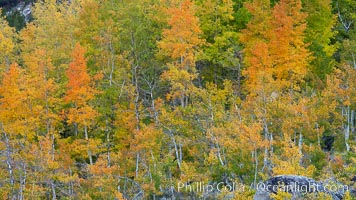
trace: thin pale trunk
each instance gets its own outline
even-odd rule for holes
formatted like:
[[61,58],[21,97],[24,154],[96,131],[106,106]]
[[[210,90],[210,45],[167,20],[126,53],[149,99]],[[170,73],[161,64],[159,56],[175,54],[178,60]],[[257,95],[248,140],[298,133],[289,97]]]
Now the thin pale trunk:
[[78,124],[76,123],[74,123],[74,132],[75,136],[78,136]]
[[211,132],[211,137],[210,135],[212,142],[213,145],[211,145],[211,148],[216,148],[217,150],[217,155],[220,163],[223,167],[225,164],[224,160],[226,160],[222,158],[222,154],[223,154],[221,151],[221,150],[218,140],[214,134],[215,133]]
[[320,134],[320,132],[318,124],[316,124],[317,133],[318,141],[318,146],[321,147]]
[[126,80],[123,80],[122,84],[121,85],[120,92],[118,98],[118,99],[122,99],[121,98],[125,84]]
[[136,54],[135,49],[135,39],[134,32],[131,32],[131,41],[132,53],[134,57],[135,61],[135,65],[132,69],[132,83],[135,87],[135,97],[134,101],[135,107],[136,128],[138,130],[140,129],[139,122],[140,122],[139,111],[139,98],[140,96],[138,82],[138,75],[137,70],[139,66],[139,59]]
[[355,112],[353,109],[351,112],[351,134],[355,132],[355,123],[354,125],[355,121]]
[[[139,106],[139,90],[138,83],[137,70],[138,66],[135,66],[134,69],[134,74],[133,74],[135,89],[135,97],[134,101],[135,109],[134,107],[135,111],[136,127],[136,130],[140,130],[140,123]],[[136,161],[136,178],[138,178],[139,165],[139,161],[140,157],[139,152],[137,152]]]
[[51,153],[52,155],[51,154],[52,158],[52,161],[54,161],[55,157],[55,139],[54,130],[52,133],[52,143],[51,147],[52,146]]
[[52,180],[51,184],[52,194],[52,200],[56,200],[56,195],[55,186]]
[[301,133],[300,131],[298,145],[299,153],[302,154],[302,149],[303,137]]
[[90,165],[93,165],[92,153],[90,149],[90,144],[88,135],[87,126],[85,125],[84,127],[85,139],[87,142],[87,151]]
[[273,145],[273,135],[271,132],[270,137],[270,149],[271,155],[274,151],[274,149],[272,143]]
[[344,28],[346,32],[349,31],[352,24],[352,20],[351,22],[348,22],[344,21],[340,12],[339,4],[340,3],[336,2],[337,10],[338,12],[337,13],[340,21]]
[[153,94],[153,92],[151,89],[150,94],[151,100],[151,104],[152,110],[154,114],[155,123],[158,124],[159,120],[158,119],[158,113],[155,106],[155,102]]
[[[140,94],[139,92],[138,77],[137,70],[139,66],[139,64],[137,56],[135,52],[135,41],[134,34],[135,33],[131,32],[131,44],[133,51],[132,50],[133,55],[135,58],[135,65],[132,69],[132,83],[135,87],[134,109],[135,114],[136,126],[136,130],[140,130],[140,122],[139,103]],[[138,151],[136,154],[136,166],[135,175],[137,179],[138,177],[139,167],[139,163],[140,155]]]
[[262,168],[262,172],[268,165],[268,149],[269,148],[265,147],[264,152],[264,161],[263,159],[264,163],[264,164]]
[[177,161],[179,169],[181,169],[181,158],[180,160],[181,156],[179,155],[178,146],[175,139],[173,134],[171,133],[172,142],[173,142],[175,150],[176,156]]
[[138,85],[137,68],[139,66],[135,66],[134,69],[134,77],[135,93],[135,97],[134,101],[135,109],[136,128],[138,131],[140,128],[140,122],[139,105],[139,89]]
[[255,168],[254,179],[253,188],[256,188],[257,181],[258,167],[258,163],[257,150],[255,149],[253,153],[253,155],[255,163]]
[[[147,166],[148,174],[150,179],[150,183],[154,182],[153,181],[151,170],[149,162],[148,162]],[[145,160],[148,160],[146,157],[145,155]]]
[[112,67],[111,68],[111,69],[109,77],[109,85],[112,86],[113,79],[113,75],[115,68],[115,51],[112,44],[112,40],[111,42],[110,40],[109,49],[111,53],[111,65],[107,65]]
[[221,152],[219,144],[215,145],[217,146],[218,153],[218,157],[221,165],[224,166],[225,164],[221,156]]
[[182,144],[179,143],[179,153],[180,163],[182,160],[182,154],[183,156],[182,151]]
[[340,12],[339,6],[337,1],[336,5],[337,5],[338,12],[338,16],[340,21],[344,28],[346,32],[348,32],[353,22],[354,21],[349,22],[345,21],[342,16]]
[[11,189],[11,190],[13,194],[14,187],[14,183],[15,181],[13,173],[13,169],[11,161],[12,160],[11,156],[11,152],[10,148],[9,139],[6,133],[3,131],[5,139],[6,151],[6,161],[5,161],[7,165],[7,169],[9,174]]
[[262,171],[263,171],[266,167],[269,172],[269,165],[268,167],[269,160],[269,156],[268,149],[272,149],[272,142],[273,138],[272,133],[269,133],[268,126],[265,118],[263,121],[264,135],[264,139],[267,141],[269,141],[269,147],[266,146],[264,149],[264,155]]
[[111,166],[111,162],[110,149],[110,133],[108,125],[108,120],[106,120],[106,132],[107,148],[107,166],[109,167]]
[[24,198],[24,194],[23,194],[26,183],[26,177],[27,173],[26,172],[26,164],[24,163],[22,163],[22,171],[23,171],[20,176],[20,187],[19,196],[19,200],[23,200]]
[[113,72],[113,70],[111,70],[109,76],[109,86],[112,86]]
[[[213,139],[214,137],[216,142],[213,141],[213,143],[216,143],[215,146],[217,149],[218,158],[221,165],[224,166],[225,164],[222,158],[221,153],[221,149],[217,138],[215,137],[213,131],[212,134],[211,132]],[[214,125],[214,115],[213,108],[210,97],[209,100],[209,104],[210,120],[211,120],[210,127],[213,127]]]
[[[73,199],[71,198],[73,194],[73,189],[74,191],[73,187],[73,183],[70,179],[69,186],[69,191],[70,197],[68,198]],[[69,166],[69,174],[71,178],[73,176],[71,168]]]
[[180,102],[181,100],[181,106],[184,107],[185,107],[185,99],[184,101],[185,96],[183,93],[181,96]]
[[[127,188],[127,186],[128,182],[127,184],[127,179],[125,178],[124,181],[125,179],[124,184],[123,194],[126,194]],[[125,177],[126,177],[126,170],[125,172]]]
[[6,65],[6,69],[8,69],[9,68],[11,63],[9,57],[8,56],[4,56]]
[[152,160],[154,168],[154,172],[156,172],[156,164],[154,156],[152,150],[150,150]]
[[345,109],[345,106],[343,109],[343,113],[346,117],[346,124],[344,126],[344,132],[345,142],[346,150],[349,151],[350,151],[349,139],[350,135],[350,121],[351,123],[350,117],[351,119],[350,114],[350,108],[348,105]]
[[136,168],[135,173],[136,179],[138,177],[139,165],[139,160],[140,156],[139,153],[137,153],[136,158]]

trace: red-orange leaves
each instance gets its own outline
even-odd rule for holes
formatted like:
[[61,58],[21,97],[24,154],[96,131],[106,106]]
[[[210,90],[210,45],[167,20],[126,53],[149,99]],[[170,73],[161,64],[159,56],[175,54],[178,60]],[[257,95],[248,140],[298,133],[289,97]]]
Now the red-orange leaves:
[[97,114],[95,110],[90,106],[89,107],[88,101],[94,98],[94,96],[97,92],[92,86],[92,82],[91,78],[87,72],[86,60],[84,57],[85,50],[81,45],[77,43],[72,53],[72,60],[66,73],[68,80],[66,95],[64,98],[66,102],[72,104],[72,108],[70,108],[67,116],[69,123],[78,123],[82,125],[88,125],[88,120],[93,119]]
[[281,86],[288,86],[294,85],[301,81],[307,71],[307,67],[310,60],[310,54],[308,51],[307,46],[304,42],[304,34],[306,27],[306,14],[301,11],[302,5],[300,0],[281,0],[274,8],[272,14],[273,18],[272,23],[274,31],[274,35],[271,39],[270,44],[270,49],[274,64],[274,74],[277,79],[281,80]]

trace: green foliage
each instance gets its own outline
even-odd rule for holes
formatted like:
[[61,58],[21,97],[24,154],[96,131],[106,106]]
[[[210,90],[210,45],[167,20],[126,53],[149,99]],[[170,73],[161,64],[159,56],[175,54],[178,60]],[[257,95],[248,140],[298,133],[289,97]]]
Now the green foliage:
[[[10,199],[133,199],[178,198],[177,187],[179,183],[192,184],[201,182],[207,184],[239,182],[246,186],[243,192],[224,191],[214,198],[224,198],[234,194],[234,199],[253,199],[253,188],[258,182],[278,174],[296,174],[310,176],[318,180],[333,179],[351,185],[350,179],[356,172],[355,136],[356,80],[355,61],[355,2],[350,0],[329,1],[325,0],[271,0],[193,0],[77,0],[67,1],[45,0],[34,3],[32,23],[25,24],[19,13],[0,19],[0,161],[0,196]],[[183,191],[182,198],[195,197],[204,193],[197,191],[191,193]],[[290,193],[275,194],[276,199],[290,199]],[[328,195],[312,194],[307,198],[327,199]],[[12,2],[0,0],[0,4]],[[352,198],[348,193],[345,198]]]
[[8,21],[10,26],[15,28],[18,31],[25,27],[26,26],[26,22],[25,19],[20,12],[16,10],[6,17],[7,21]]
[[[336,15],[332,13],[331,1],[315,0],[307,0],[303,2],[303,8],[308,14],[306,20],[308,25],[306,31],[306,37],[305,41],[310,44],[309,48],[313,54],[314,59],[311,63],[311,74],[317,76],[312,78],[320,79],[321,81],[325,81],[326,75],[332,72],[332,70],[336,63],[333,57],[337,47],[337,44],[332,44],[334,43],[333,39],[337,32],[334,28],[336,23]],[[315,80],[314,87],[317,87],[318,83],[318,80]]]

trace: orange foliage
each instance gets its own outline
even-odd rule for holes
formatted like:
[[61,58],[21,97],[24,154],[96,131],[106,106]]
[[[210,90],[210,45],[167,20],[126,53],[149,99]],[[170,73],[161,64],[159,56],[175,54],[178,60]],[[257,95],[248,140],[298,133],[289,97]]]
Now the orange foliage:
[[199,27],[198,23],[198,19],[195,15],[194,4],[189,0],[184,0],[179,7],[172,7],[167,9],[167,13],[171,14],[171,17],[168,22],[170,28],[163,31],[163,37],[162,41],[158,43],[159,46],[164,53],[171,58],[176,60],[180,67],[184,68],[188,66],[194,66],[195,60],[196,48],[203,43],[203,40],[198,37],[202,32]]
[[91,86],[91,78],[87,72],[86,61],[84,57],[85,49],[78,43],[77,43],[72,53],[72,60],[66,73],[68,80],[66,95],[64,98],[67,103],[73,103],[73,108],[69,109],[68,118],[69,123],[78,123],[84,125],[88,125],[90,120],[94,118],[98,114],[92,107],[88,105],[88,101],[94,98],[94,95],[98,92]]
[[305,20],[306,16],[301,10],[301,2],[298,0],[283,0],[276,4],[272,10],[270,7],[270,2],[266,0],[256,0],[251,3],[245,5],[252,14],[253,18],[248,24],[246,29],[242,31],[240,38],[241,42],[245,45],[245,62],[248,67],[245,69],[244,73],[248,78],[247,83],[250,93],[258,85],[262,83],[258,80],[264,79],[271,80],[268,82],[277,81],[273,84],[278,88],[282,89],[291,87],[294,89],[300,90],[299,86],[307,72],[307,68],[311,58],[311,56],[304,41],[304,33],[306,26]]
[[307,66],[311,59],[310,54],[304,41],[304,34],[306,27],[306,14],[302,12],[302,4],[300,0],[283,0],[276,4],[272,12],[272,25],[274,34],[270,42],[270,48],[272,59],[274,62],[274,74],[282,86],[287,87],[299,83],[306,74],[307,72]]
[[162,79],[169,81],[172,87],[171,91],[167,96],[168,100],[180,99],[180,103],[184,107],[187,103],[188,98],[194,89],[192,82],[196,77],[195,70],[197,47],[203,44],[203,40],[198,37],[202,32],[199,27],[198,19],[195,15],[194,3],[189,0],[185,0],[177,7],[174,5],[166,10],[170,17],[168,24],[171,28],[163,30],[163,37],[162,41],[158,42],[158,46],[159,46],[163,55],[167,56],[173,60],[172,64],[168,64],[168,70],[162,74]]
[[0,98],[0,120],[2,123],[4,131],[9,133],[20,134],[24,134],[27,132],[26,127],[26,121],[24,120],[28,113],[24,101],[23,103],[24,96],[23,89],[21,85],[22,79],[21,74],[22,76],[22,71],[16,63],[11,65],[9,70],[3,76],[2,85],[1,83],[0,92],[2,98]]

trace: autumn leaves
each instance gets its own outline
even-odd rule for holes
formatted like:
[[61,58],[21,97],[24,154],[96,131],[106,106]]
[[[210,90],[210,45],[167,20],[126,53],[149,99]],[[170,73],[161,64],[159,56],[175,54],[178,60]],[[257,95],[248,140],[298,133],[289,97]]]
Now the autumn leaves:
[[[104,197],[134,199],[156,198],[160,195],[176,195],[171,186],[181,182],[199,181],[214,182],[239,180],[248,187],[271,176],[284,173],[308,175],[319,178],[321,174],[345,176],[344,169],[353,174],[354,157],[352,152],[355,112],[355,73],[350,60],[335,65],[332,27],[336,22],[329,2],[315,1],[282,0],[272,3],[267,0],[255,0],[248,2],[237,0],[142,0],[104,1],[88,0],[57,4],[55,0],[34,3],[34,21],[17,33],[7,25],[4,19],[0,20],[1,79],[0,94],[0,119],[1,127],[0,158],[6,162],[0,164],[0,181],[4,178],[6,187],[0,189],[0,194],[10,197],[21,196],[32,199],[49,197],[98,199]],[[323,136],[335,138],[334,152],[323,152]],[[326,161],[327,154],[335,154],[337,165]],[[322,63],[328,63],[336,70],[326,72]],[[352,58],[352,54],[345,57],[340,49],[341,58]],[[242,200],[251,194],[243,194]]]

